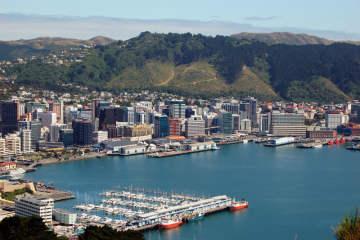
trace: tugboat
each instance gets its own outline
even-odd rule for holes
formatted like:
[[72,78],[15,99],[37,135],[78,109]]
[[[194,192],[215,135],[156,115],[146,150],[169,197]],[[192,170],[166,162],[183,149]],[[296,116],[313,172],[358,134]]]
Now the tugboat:
[[333,145],[335,143],[330,140],[328,143],[328,145]]
[[346,140],[342,138],[340,139],[340,143],[342,143],[346,142]]
[[340,143],[341,142],[337,139],[333,142],[336,144]]
[[189,221],[193,221],[202,219],[204,217],[205,213],[201,212],[202,213],[197,213],[190,219],[187,220]]
[[248,207],[248,203],[249,202],[245,201],[244,197],[241,201],[236,202],[235,199],[234,197],[234,199],[229,208],[231,209],[229,210],[233,210],[242,209]]
[[182,220],[178,219],[173,220],[164,218],[162,218],[160,223],[158,224],[158,228],[161,229],[166,228],[170,228],[178,226],[182,224],[183,223]]

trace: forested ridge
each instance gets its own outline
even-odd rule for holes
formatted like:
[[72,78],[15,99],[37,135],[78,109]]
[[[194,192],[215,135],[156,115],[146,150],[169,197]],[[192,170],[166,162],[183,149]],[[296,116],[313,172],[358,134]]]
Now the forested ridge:
[[90,86],[98,90],[125,91],[136,91],[146,89],[204,98],[225,96],[243,97],[249,95],[255,96],[261,100],[276,100],[334,102],[342,102],[360,97],[360,46],[344,43],[336,43],[329,45],[301,45],[269,44],[255,40],[239,39],[221,36],[209,37],[201,35],[183,34],[152,34],[148,32],[143,32],[138,37],[125,41],[120,41],[107,45],[100,45],[91,50],[86,55],[83,62],[73,64],[69,67],[62,65],[58,67],[43,63],[39,60],[30,61],[25,65],[16,65],[5,69],[8,75],[18,75],[17,83],[28,85],[32,84],[36,87],[55,89],[61,83],[71,83],[75,85]]

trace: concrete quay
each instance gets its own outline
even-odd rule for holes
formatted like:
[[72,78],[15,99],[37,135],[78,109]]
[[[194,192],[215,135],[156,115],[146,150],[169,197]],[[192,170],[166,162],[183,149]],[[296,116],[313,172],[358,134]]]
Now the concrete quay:
[[175,156],[187,154],[202,152],[206,151],[210,151],[213,149],[203,149],[199,150],[191,150],[187,151],[183,150],[173,151],[168,152],[156,153],[149,154],[147,155],[148,157],[157,158],[161,158]]

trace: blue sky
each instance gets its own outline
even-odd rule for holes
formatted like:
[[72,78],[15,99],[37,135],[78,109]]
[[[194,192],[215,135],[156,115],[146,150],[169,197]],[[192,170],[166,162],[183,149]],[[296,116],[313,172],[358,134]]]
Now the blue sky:
[[97,35],[102,35],[118,39],[127,39],[138,35],[141,31],[160,32],[182,32],[201,33],[207,35],[228,35],[243,32],[280,32],[287,31],[297,33],[304,33],[337,40],[355,40],[360,41],[360,0],[354,0],[268,0],[237,1],[227,0],[184,0],[180,1],[174,0],[134,0],[130,1],[116,0],[85,1],[81,0],[44,1],[40,0],[0,0],[0,40],[6,40],[27,39],[41,36],[83,38],[90,38]]

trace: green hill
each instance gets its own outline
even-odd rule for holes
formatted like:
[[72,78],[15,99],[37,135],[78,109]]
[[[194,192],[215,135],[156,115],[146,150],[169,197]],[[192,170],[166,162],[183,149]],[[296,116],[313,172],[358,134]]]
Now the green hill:
[[[100,45],[89,51],[81,62],[73,64],[69,67],[48,65],[44,66],[39,60],[5,69],[8,75],[18,75],[17,83],[22,84],[32,84],[36,87],[43,88],[56,88],[58,83],[71,83],[75,85],[90,86],[99,90],[118,91],[138,91],[146,89],[202,98],[225,97],[233,97],[242,98],[250,95],[262,100],[274,100],[336,102],[341,102],[360,97],[360,47],[354,44],[336,43],[329,45],[302,45],[298,46],[281,44],[270,45],[256,40],[239,39],[221,36],[207,37],[202,35],[182,34],[152,34],[146,31],[135,38],[125,41],[120,41],[104,46]],[[51,73],[44,73],[45,67]]]

